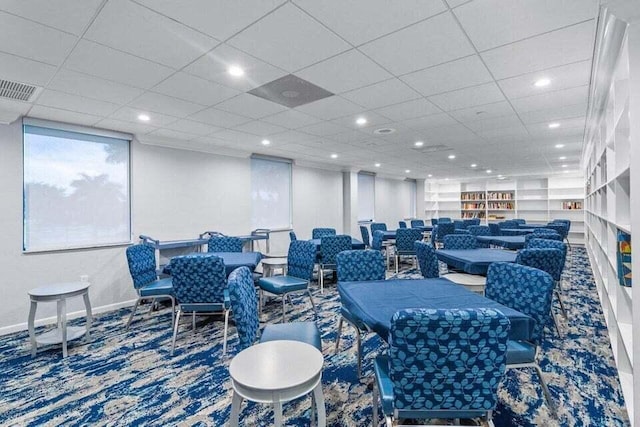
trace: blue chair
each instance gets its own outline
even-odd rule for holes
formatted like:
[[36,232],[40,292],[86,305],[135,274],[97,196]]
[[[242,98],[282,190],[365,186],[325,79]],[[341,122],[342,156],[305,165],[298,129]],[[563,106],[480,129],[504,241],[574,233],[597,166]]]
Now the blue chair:
[[374,232],[378,230],[385,231],[387,231],[387,227],[385,223],[376,223],[374,222],[370,224],[371,235],[372,233],[372,236]]
[[126,255],[129,271],[138,297],[126,325],[126,329],[128,330],[139,304],[144,300],[151,300],[167,298],[171,301],[172,309],[172,326],[175,320],[175,305],[174,292],[171,278],[158,279],[156,269],[155,249],[149,245],[141,244],[136,244],[126,248]]
[[439,223],[436,230],[436,238],[431,240],[436,248],[438,244],[442,244],[444,237],[451,234],[455,234],[455,227],[453,223]]
[[399,228],[404,229],[408,228],[407,227],[407,225],[405,221],[399,221]]
[[293,231],[289,231],[290,242],[291,241],[296,241],[297,239],[297,237],[294,231],[292,230]]
[[383,245],[384,239],[384,234],[382,230],[376,230],[372,232],[373,239],[372,237],[372,239],[371,248],[378,251],[382,251],[384,249]]
[[431,218],[431,223],[433,227],[434,225],[434,227],[438,225],[438,219],[436,218]]
[[[463,227],[464,229],[468,229],[469,226],[474,226],[479,224],[479,219],[471,218],[473,219],[463,219]],[[477,221],[478,223],[475,222]]]
[[517,226],[521,226],[526,225],[526,221],[525,219],[521,219],[517,218],[519,219],[513,219],[512,221],[516,222],[519,225]]
[[410,221],[411,228],[415,228],[424,227],[425,225],[424,221],[420,219],[414,219]]
[[360,225],[362,226],[359,226],[363,243],[364,243],[366,248],[369,248],[370,246],[370,239],[368,230],[366,226]]
[[502,234],[502,232],[499,224],[497,223],[489,223],[488,226],[490,230],[492,236],[501,236]]
[[312,230],[312,239],[321,239],[322,237],[331,236],[335,236],[337,231],[333,228],[315,228],[313,229]]
[[[472,225],[468,227],[469,234],[473,236],[491,236],[491,230],[489,226],[479,225]],[[488,248],[490,245],[486,243],[477,242],[478,247],[481,248]]]
[[549,222],[545,227],[545,228],[553,230],[562,236],[563,240],[566,240],[568,244],[569,243],[568,238],[569,230],[569,226],[567,223],[563,222]]
[[471,235],[455,234],[451,234],[453,235],[448,235],[443,238],[444,249],[457,250],[478,249],[478,243],[476,237]]
[[456,230],[465,230],[466,228],[463,220],[454,220],[453,222],[455,231]]
[[538,374],[546,401],[552,412],[555,413],[555,409],[540,367],[536,361],[538,347],[541,341],[544,327],[550,315],[552,295],[554,286],[552,277],[547,273],[538,269],[518,264],[503,262],[496,262],[489,265],[485,290],[485,297],[516,310],[533,318],[535,322],[531,335],[531,341],[523,341],[509,340],[507,344],[507,368],[535,368]]
[[[254,344],[259,333],[259,316],[257,295],[250,270],[246,267],[241,267],[234,270],[230,275],[228,281],[228,288],[231,309],[239,340],[237,348],[238,353]],[[261,332],[259,342],[264,342],[278,340],[290,340],[304,342],[313,346],[322,352],[321,336],[315,322],[294,322],[268,325]]]
[[336,255],[343,251],[351,250],[352,246],[352,240],[350,236],[346,235],[341,235],[339,236],[326,236],[321,238],[319,267],[318,271],[321,293],[323,293],[324,285],[324,274],[325,270],[335,270],[336,266]]
[[451,218],[447,217],[442,217],[438,219],[438,224],[448,223],[452,223],[452,222]]
[[420,229],[412,228],[406,228],[396,230],[395,253],[395,264],[396,274],[399,270],[400,257],[407,256],[414,258],[416,257],[416,253],[414,243],[422,240],[422,232]]
[[208,252],[243,252],[244,241],[237,237],[227,237],[229,236],[220,237],[216,236],[209,239],[207,244]]
[[527,246],[532,239],[540,239],[553,240],[557,241],[562,242],[562,236],[554,232],[549,232],[545,233],[532,233],[525,236],[525,247]]
[[547,234],[552,233],[559,234],[557,231],[551,228],[547,228],[547,226],[543,227],[545,228],[534,228],[532,234]]
[[192,313],[192,327],[195,332],[195,320],[196,314],[224,314],[223,354],[226,354],[228,323],[230,304],[227,288],[226,271],[223,260],[216,256],[205,256],[197,254],[174,257],[171,261],[172,267],[172,276],[175,295],[178,305],[178,311],[174,327],[171,351],[173,355],[180,318],[182,313]]
[[395,425],[396,421],[403,418],[440,419],[481,418],[490,425],[493,411],[497,403],[497,391],[506,370],[508,333],[510,329],[510,323],[507,317],[498,310],[482,308],[478,309],[409,309],[396,312],[391,319],[388,356],[377,356],[375,363],[375,377],[373,392],[373,426],[378,424],[378,396],[380,396],[382,410],[387,426]]
[[307,293],[313,309],[317,316],[316,308],[309,288],[309,284],[313,277],[313,273],[316,255],[316,245],[309,241],[297,240],[290,242],[288,252],[287,275],[279,276],[264,277],[259,279],[258,285],[260,289],[260,307],[262,307],[263,293],[265,292],[282,297],[282,323],[286,321],[285,317],[286,311],[286,300],[289,294],[301,292]]
[[[340,282],[355,281],[364,281],[385,280],[385,260],[381,252],[377,250],[351,250],[341,252],[336,256],[338,281]],[[350,311],[341,305],[341,316],[339,320],[336,339],[335,352],[338,352],[343,322],[344,320],[356,330],[357,358],[357,374],[359,378],[361,377],[362,365],[361,344],[362,340],[361,334],[369,331],[361,320],[352,315]],[[374,235],[382,232],[377,230]]]
[[429,244],[419,241],[415,241],[414,246],[421,274],[425,278],[439,278],[439,263],[433,247]]

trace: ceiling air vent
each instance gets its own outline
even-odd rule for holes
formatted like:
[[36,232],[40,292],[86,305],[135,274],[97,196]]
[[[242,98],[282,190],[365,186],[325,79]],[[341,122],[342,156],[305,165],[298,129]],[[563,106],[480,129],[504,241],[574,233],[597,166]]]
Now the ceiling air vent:
[[439,144],[441,145],[431,145],[425,146],[418,148],[413,148],[418,151],[432,153],[432,152],[449,151],[453,149],[445,145]]
[[21,83],[0,79],[0,98],[4,98],[9,99],[23,101],[29,101],[29,100],[35,92],[37,88],[36,86],[29,85]]

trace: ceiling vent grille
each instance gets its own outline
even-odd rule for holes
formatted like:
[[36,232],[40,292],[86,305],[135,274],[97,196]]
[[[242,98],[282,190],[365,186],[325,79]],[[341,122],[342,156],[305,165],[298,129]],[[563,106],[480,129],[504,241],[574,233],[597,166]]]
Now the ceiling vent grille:
[[420,148],[416,147],[415,149],[416,151],[427,152],[432,153],[430,152],[448,151],[452,150],[452,148],[445,145],[432,145],[420,147]]
[[4,98],[9,99],[23,101],[29,101],[29,100],[35,92],[37,88],[36,86],[29,85],[21,83],[0,79],[0,98]]

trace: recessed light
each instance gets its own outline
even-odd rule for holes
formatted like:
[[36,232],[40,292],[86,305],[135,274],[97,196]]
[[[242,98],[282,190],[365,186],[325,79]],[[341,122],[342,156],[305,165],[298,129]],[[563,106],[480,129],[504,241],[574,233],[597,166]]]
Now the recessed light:
[[374,166],[379,168],[381,165],[380,163],[375,163],[375,165]]
[[533,84],[537,87],[544,87],[549,85],[551,81],[547,78],[542,78],[538,80]]
[[138,117],[139,120],[142,121],[148,121],[150,120],[150,116],[146,114],[139,114]]
[[548,128],[553,129],[559,128],[560,127],[560,123],[555,122],[553,123],[548,124]]
[[434,175],[431,174],[426,175],[430,178]]
[[566,158],[566,156],[561,156],[560,155],[559,160],[565,160]]
[[381,128],[373,131],[374,134],[382,135],[386,135],[394,133],[397,130],[393,128]]
[[356,121],[356,124],[361,125],[363,125],[367,123],[367,119],[363,117],[359,117]]
[[453,154],[452,154],[448,156],[448,159],[452,160],[456,158],[457,157]]
[[449,178],[445,178],[445,181],[449,181]]
[[338,154],[333,153],[330,157],[333,159],[334,159],[338,158]]
[[492,172],[492,170],[488,169],[486,171],[487,174],[491,174]]
[[564,147],[566,145],[562,144],[557,144],[556,143],[555,148],[558,148],[559,149]]
[[267,146],[271,144],[270,140],[266,139],[264,139],[261,141],[262,145]]
[[500,174],[499,173],[498,178],[502,178],[503,176],[504,175]]
[[236,65],[232,65],[227,70],[230,75],[235,77],[239,77],[243,76],[245,72],[244,71],[242,68]]
[[569,166],[566,164],[561,165],[562,168],[565,168]]
[[408,173],[407,174],[411,172],[412,171],[408,169],[404,171],[406,172],[404,173]]
[[477,164],[473,163],[475,164],[471,164],[470,167],[472,168],[476,168],[477,166]]
[[417,147],[422,147],[424,144],[424,142],[422,141],[417,141],[413,144]]
[[564,170],[563,173],[569,173],[569,171],[568,170]]

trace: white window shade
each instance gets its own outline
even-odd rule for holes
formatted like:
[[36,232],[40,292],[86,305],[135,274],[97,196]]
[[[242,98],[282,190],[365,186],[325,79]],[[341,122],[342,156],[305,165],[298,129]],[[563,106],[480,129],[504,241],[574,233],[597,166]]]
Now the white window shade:
[[291,227],[291,162],[284,160],[276,160],[254,157],[251,161],[251,186],[252,208],[252,228],[285,229]]
[[358,221],[373,221],[375,218],[375,176],[371,174],[358,173]]

